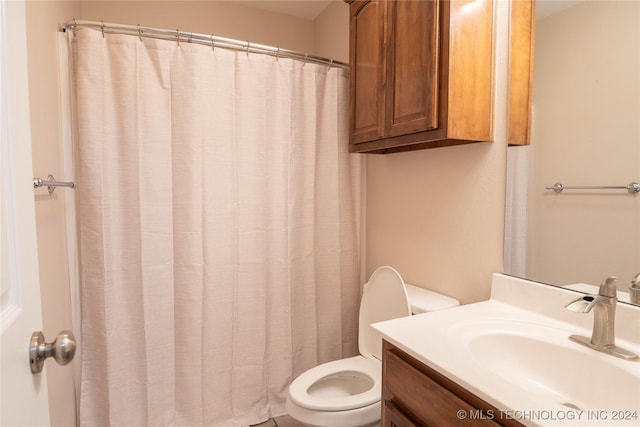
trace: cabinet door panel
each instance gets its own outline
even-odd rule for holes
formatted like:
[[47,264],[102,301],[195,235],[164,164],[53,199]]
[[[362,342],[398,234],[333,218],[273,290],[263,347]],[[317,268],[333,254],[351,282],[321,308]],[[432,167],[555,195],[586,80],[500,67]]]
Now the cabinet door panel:
[[388,86],[394,89],[388,94],[387,107],[389,112],[387,125],[389,137],[436,129],[438,125],[439,44],[439,1],[412,1],[392,1],[389,41],[390,51]]
[[511,26],[509,56],[510,63],[509,92],[509,120],[508,143],[512,145],[528,145],[530,141],[531,117],[534,51],[535,37],[535,0],[513,2],[511,10]]
[[448,115],[458,119],[448,121],[448,133],[450,137],[467,140],[488,141],[493,140],[493,95],[494,91],[493,80],[493,25],[494,15],[493,10],[494,0],[458,0],[450,2],[449,39],[449,50],[456,53],[449,56],[448,107]]
[[351,142],[356,143],[384,138],[384,83],[386,73],[384,63],[384,24],[386,5],[385,1],[368,0],[370,1],[354,2],[351,9],[350,42],[350,63],[355,65],[351,70],[351,129],[352,135]]
[[[475,407],[421,372],[409,363],[390,351],[386,351],[384,355],[383,394],[385,400],[390,400],[399,406],[401,401],[405,413],[421,425],[434,426],[447,426],[464,424],[458,417],[459,411],[464,411],[466,415],[477,412]],[[495,427],[499,425],[487,417],[473,420],[473,426]]]
[[385,401],[383,411],[382,422],[381,427],[417,427],[415,423],[408,417],[398,408],[393,403],[389,401]]

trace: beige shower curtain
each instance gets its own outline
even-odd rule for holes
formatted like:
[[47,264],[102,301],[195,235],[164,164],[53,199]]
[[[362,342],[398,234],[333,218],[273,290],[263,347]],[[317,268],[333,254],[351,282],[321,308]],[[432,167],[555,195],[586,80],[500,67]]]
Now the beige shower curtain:
[[106,34],[83,28],[72,39],[77,115],[77,170],[80,235],[82,314],[82,373],[79,408],[81,425],[152,426],[248,425],[282,413],[289,382],[312,365],[356,353],[359,292],[359,158],[347,153],[347,74],[343,70],[272,57],[197,45]]

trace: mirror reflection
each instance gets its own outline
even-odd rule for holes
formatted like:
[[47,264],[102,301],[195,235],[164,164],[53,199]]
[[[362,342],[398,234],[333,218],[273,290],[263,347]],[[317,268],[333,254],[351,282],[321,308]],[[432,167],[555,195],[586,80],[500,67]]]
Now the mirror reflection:
[[537,6],[531,135],[531,146],[508,147],[508,174],[505,241],[505,273],[544,283],[567,287],[590,293],[598,293],[593,287],[609,276],[617,276],[618,298],[629,302],[629,287],[633,278],[640,272],[640,193],[631,193],[624,189],[567,190],[558,193],[544,188],[559,182],[566,186],[623,186],[640,181],[640,1],[538,1]]

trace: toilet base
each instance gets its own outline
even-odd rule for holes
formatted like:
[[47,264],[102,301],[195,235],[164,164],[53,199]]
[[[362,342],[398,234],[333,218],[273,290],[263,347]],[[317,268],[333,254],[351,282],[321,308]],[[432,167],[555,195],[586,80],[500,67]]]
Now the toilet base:
[[286,405],[286,409],[290,416],[306,426],[313,427],[376,427],[380,426],[381,416],[381,404],[379,401],[373,404],[360,408],[342,411],[326,411],[312,410],[300,407],[287,398]]

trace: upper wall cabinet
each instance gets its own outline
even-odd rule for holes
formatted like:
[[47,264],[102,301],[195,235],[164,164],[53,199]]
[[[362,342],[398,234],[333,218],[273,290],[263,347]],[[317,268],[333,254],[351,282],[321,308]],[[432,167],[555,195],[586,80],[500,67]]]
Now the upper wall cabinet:
[[493,0],[346,0],[350,5],[350,152],[386,153],[493,140]]

